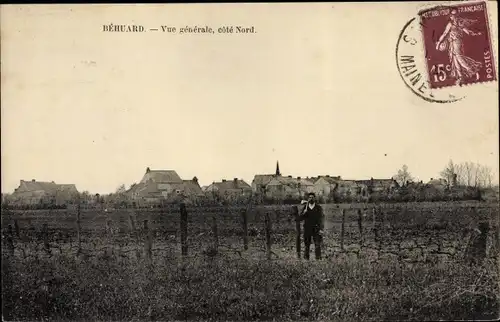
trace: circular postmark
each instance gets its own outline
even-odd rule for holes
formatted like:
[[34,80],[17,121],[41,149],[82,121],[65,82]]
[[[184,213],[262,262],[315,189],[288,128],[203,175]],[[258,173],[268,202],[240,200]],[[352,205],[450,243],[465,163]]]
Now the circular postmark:
[[399,35],[396,46],[396,60],[398,71],[405,84],[414,94],[428,102],[437,103],[452,103],[460,100],[465,97],[456,87],[450,88],[431,89],[429,84],[425,48],[422,42],[422,38],[420,20],[418,17],[413,17],[404,26]]

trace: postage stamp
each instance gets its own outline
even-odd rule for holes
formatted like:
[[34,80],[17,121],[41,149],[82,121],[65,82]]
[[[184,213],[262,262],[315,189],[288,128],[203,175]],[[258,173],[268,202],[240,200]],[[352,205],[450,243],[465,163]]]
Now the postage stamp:
[[478,3],[463,3],[455,5],[436,7],[419,12],[427,66],[427,71],[431,88],[437,88],[486,82],[497,80],[493,58],[486,3],[480,2]]
[[458,101],[466,97],[468,85],[495,81],[497,80],[492,40],[488,18],[487,6],[486,2],[461,2],[457,4],[434,6],[422,9],[404,25],[399,35],[396,47],[396,61],[400,76],[408,88],[415,94],[426,101],[436,103],[450,103]]

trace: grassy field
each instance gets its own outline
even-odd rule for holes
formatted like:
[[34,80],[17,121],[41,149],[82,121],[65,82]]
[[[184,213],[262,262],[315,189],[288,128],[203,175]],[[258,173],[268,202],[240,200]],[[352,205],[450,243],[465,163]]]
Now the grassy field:
[[[419,204],[373,205],[325,205],[327,223],[324,247],[325,258],[319,262],[298,260],[295,251],[296,234],[292,208],[288,206],[251,207],[248,212],[249,250],[243,250],[242,208],[188,208],[188,257],[180,257],[179,233],[180,217],[177,211],[118,210],[110,212],[86,210],[81,211],[80,234],[81,255],[77,256],[76,211],[39,211],[2,213],[2,233],[8,236],[7,227],[11,224],[13,252],[8,252],[7,238],[3,238],[2,257],[3,309],[5,320],[35,320],[45,316],[55,319],[128,320],[210,319],[217,320],[373,320],[490,319],[499,316],[498,205],[479,203],[425,203]],[[472,263],[465,256],[476,229],[487,223],[485,251],[480,262]],[[266,260],[264,219],[268,212],[272,223],[272,260]],[[151,263],[143,258],[148,233],[143,230],[143,220],[147,220],[153,239]],[[210,252],[214,244],[213,221],[216,217],[219,251],[216,256]],[[45,223],[48,229],[46,244],[42,228]]]
[[3,296],[3,313],[6,320],[39,320],[46,316],[53,320],[179,320],[192,319],[235,320],[435,320],[492,319],[498,316],[498,274],[494,262],[472,267],[458,263],[449,263],[439,266],[384,263],[369,264],[365,262],[344,260],[340,261],[304,262],[289,260],[262,261],[191,258],[183,263],[175,260],[152,266],[134,262],[124,265],[110,258],[81,261],[66,257],[39,260],[17,261],[3,257],[2,262]]

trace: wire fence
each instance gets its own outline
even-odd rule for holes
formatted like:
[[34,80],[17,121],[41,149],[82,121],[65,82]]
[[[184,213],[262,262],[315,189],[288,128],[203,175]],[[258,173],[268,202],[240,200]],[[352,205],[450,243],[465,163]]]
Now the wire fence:
[[[300,223],[295,220],[300,210],[298,206],[290,205],[272,206],[192,207],[181,204],[176,208],[150,209],[121,209],[110,212],[78,208],[73,211],[27,211],[2,213],[2,251],[8,255],[24,259],[29,258],[63,256],[114,258],[126,260],[144,260],[152,263],[181,258],[228,256],[235,258],[248,257],[258,259],[299,259],[304,257],[303,236]],[[322,243],[323,254],[326,259],[345,257],[371,260],[390,259],[408,261],[474,260],[489,257],[497,257],[500,248],[498,222],[498,207],[484,204],[446,203],[430,205],[405,203],[399,204],[324,205],[326,225]]]

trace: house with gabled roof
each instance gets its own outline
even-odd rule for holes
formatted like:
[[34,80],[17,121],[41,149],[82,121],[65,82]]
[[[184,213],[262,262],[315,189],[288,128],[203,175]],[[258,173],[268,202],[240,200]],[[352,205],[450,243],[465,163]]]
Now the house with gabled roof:
[[387,193],[391,192],[396,189],[399,188],[399,184],[397,182],[394,178],[381,179],[377,179],[371,178],[370,181],[370,187],[371,191],[376,193],[379,192],[383,192]]
[[194,179],[188,180],[183,180],[183,193],[187,196],[196,197],[200,197],[204,196],[204,192],[202,190],[199,184],[197,177],[192,178]]
[[234,178],[233,180],[229,180],[223,179],[221,181],[215,182],[206,187],[205,191],[205,195],[210,199],[214,198],[216,199],[228,201],[245,200],[251,197],[253,192],[252,187],[242,179]]
[[255,175],[251,185],[252,187],[253,192],[261,193],[266,191],[266,187],[274,178],[282,176],[281,175],[281,174],[279,166],[279,161],[277,161],[276,165],[276,169],[274,174],[259,174]]
[[275,176],[267,185],[265,189],[265,194],[267,198],[275,199],[280,200],[291,198],[302,198],[306,194],[314,191],[314,183],[307,179],[299,177],[295,178],[291,176],[283,176]]
[[265,190],[265,188],[273,178],[277,177],[276,176],[275,174],[259,174],[254,176],[254,178],[252,182],[252,188],[254,192],[257,192]]
[[435,188],[436,189],[440,191],[444,191],[449,185],[447,180],[442,178],[436,178],[438,179],[432,178],[431,177],[429,181],[426,185],[429,187]]
[[20,180],[20,184],[18,188],[15,189],[11,197],[13,202],[19,204],[26,204],[30,205],[43,204],[53,204],[60,205],[74,203],[78,196],[78,191],[74,184],[56,184],[54,181],[50,182],[37,181],[33,179],[30,181]]
[[340,176],[321,175],[315,178],[314,179],[314,191],[318,197],[331,197],[333,193],[338,186],[340,181],[342,180]]
[[308,178],[294,177],[290,175],[286,176],[282,175],[279,166],[279,161],[276,164],[276,170],[274,174],[259,174],[255,176],[252,182],[252,188],[255,193],[259,193],[261,196],[265,196],[270,199],[283,200],[289,198],[298,198],[302,197],[309,192],[314,192],[314,178]]
[[126,193],[132,201],[139,204],[144,203],[160,203],[164,201],[175,200],[179,199],[180,197],[192,200],[203,196],[203,193],[196,177],[191,180],[184,180],[173,170],[152,170],[148,167],[140,182],[132,185]]
[[359,182],[359,180],[344,180],[346,179],[339,181],[337,186],[335,190],[336,195],[340,197],[344,197],[361,196],[364,185],[363,183]]
[[247,194],[247,195],[252,193],[252,187],[242,179],[234,178],[233,180],[229,180],[223,179],[217,182],[214,182],[207,187],[206,190],[207,193],[217,192],[223,195],[226,194],[236,193],[241,194]]

